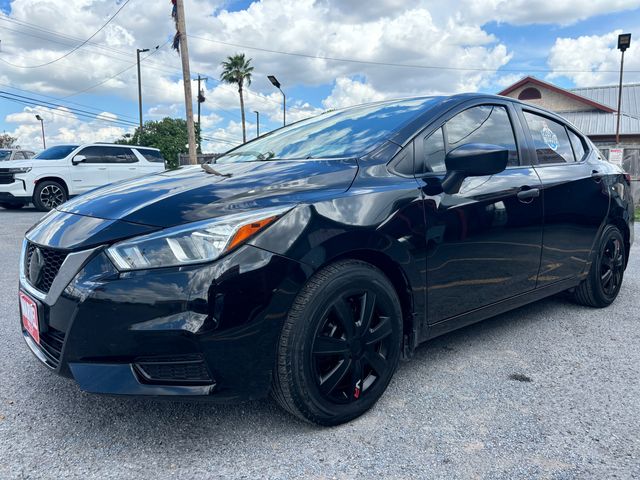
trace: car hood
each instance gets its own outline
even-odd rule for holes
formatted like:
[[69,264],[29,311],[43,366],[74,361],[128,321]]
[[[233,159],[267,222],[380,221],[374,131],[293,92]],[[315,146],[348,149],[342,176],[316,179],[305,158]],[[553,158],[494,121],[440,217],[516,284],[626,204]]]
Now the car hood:
[[33,162],[30,160],[6,160],[4,161],[0,161],[0,169],[28,168],[33,167]]
[[357,161],[353,159],[315,160],[248,162],[210,165],[210,174],[199,166],[186,167],[115,184],[95,190],[62,205],[58,210],[69,213],[109,220],[113,220],[158,227],[167,227],[265,207],[295,204],[334,196],[348,189],[357,172]]

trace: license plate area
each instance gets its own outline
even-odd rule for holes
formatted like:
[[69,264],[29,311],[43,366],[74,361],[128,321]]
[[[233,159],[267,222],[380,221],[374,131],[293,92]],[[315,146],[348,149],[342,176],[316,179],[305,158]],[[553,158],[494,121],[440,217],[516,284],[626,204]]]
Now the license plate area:
[[25,292],[19,291],[19,301],[21,318],[23,327],[31,337],[37,344],[40,344],[39,311],[37,302],[30,297]]

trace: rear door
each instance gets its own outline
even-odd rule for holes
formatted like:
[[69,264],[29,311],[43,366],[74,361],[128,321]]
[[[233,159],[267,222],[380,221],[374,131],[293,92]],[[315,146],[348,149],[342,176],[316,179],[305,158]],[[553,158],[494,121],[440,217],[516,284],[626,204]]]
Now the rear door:
[[537,281],[539,287],[579,275],[587,268],[591,249],[608,212],[610,196],[597,163],[590,163],[590,157],[597,155],[581,135],[559,119],[536,109],[522,108],[521,113],[529,142],[537,157],[536,170],[541,180],[545,214],[543,247],[540,274]]
[[141,167],[141,163],[130,147],[119,147],[110,146],[102,148],[105,156],[105,161],[108,163],[109,177],[111,183],[129,179],[142,175],[146,173]]
[[[416,164],[423,167],[416,172],[424,193],[427,236],[427,301],[428,323],[433,324],[534,289],[540,264],[543,210],[539,195],[540,181],[532,167],[520,123],[510,101],[493,101],[489,103],[465,105],[452,114],[440,127],[416,140]],[[503,146],[510,150],[509,163],[505,171],[493,176],[467,178],[457,194],[437,193],[434,187],[446,172],[444,159],[447,152],[468,143],[483,143]]]

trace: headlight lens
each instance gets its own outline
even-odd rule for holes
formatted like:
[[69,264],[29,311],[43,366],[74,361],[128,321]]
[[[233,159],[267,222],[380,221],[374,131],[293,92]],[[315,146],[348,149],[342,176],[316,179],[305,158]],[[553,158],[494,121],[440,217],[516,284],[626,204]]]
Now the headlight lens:
[[279,218],[293,207],[288,207],[263,209],[250,213],[236,214],[166,229],[158,232],[117,243],[105,251],[120,271],[124,271],[186,265],[211,261],[238,246]]

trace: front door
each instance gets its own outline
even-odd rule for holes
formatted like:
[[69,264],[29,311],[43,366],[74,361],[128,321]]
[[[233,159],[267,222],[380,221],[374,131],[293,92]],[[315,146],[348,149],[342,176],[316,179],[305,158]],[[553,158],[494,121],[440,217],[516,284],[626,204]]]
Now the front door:
[[[418,176],[424,185],[427,238],[427,322],[433,324],[534,289],[539,269],[542,240],[543,210],[540,195],[541,183],[534,169],[529,165],[530,158],[524,145],[522,130],[515,111],[509,102],[498,102],[494,104],[476,105],[458,112],[436,130],[416,140],[416,164],[424,164]],[[504,146],[510,150],[509,162],[506,170],[497,175],[466,178],[458,194],[433,193],[434,176],[441,178],[446,173],[444,158],[448,151],[468,143],[482,143]]]

